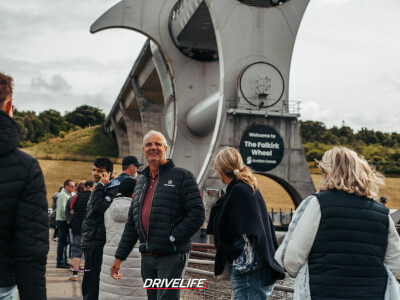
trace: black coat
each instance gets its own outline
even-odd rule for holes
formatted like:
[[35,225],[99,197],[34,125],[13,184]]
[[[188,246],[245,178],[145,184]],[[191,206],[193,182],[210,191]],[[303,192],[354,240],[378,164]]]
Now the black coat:
[[106,188],[101,182],[97,183],[88,201],[86,216],[82,224],[81,239],[81,249],[100,247],[103,247],[106,241],[106,231],[104,223],[104,214],[112,202],[118,192],[120,182],[114,178]]
[[77,194],[77,198],[73,208],[74,212],[72,216],[72,223],[71,225],[72,233],[76,235],[81,235],[82,225],[84,219],[86,215],[87,208],[87,204],[89,200],[91,193],[90,191],[84,191]]
[[[205,217],[204,207],[201,195],[195,179],[192,173],[182,168],[175,167],[171,159],[165,164],[160,166],[159,171],[159,178],[156,186],[154,192],[148,226],[148,235],[144,234],[141,218],[142,206],[149,179],[149,167],[145,168],[135,187],[133,199],[129,212],[127,222],[118,248],[115,257],[125,261],[139,238],[140,244],[139,248],[140,252],[148,252],[159,255],[187,252],[191,250],[191,238],[200,228],[204,221]],[[176,240],[174,244],[169,239],[170,235],[174,236]]]
[[0,236],[0,288],[17,284],[21,300],[46,299],[46,292],[45,275],[47,255],[49,249],[48,210],[44,180],[41,169],[36,159],[18,149],[19,138],[19,130],[16,123],[4,112],[0,110]]
[[257,238],[257,247],[267,264],[272,273],[270,276],[271,280],[284,279],[284,270],[274,259],[275,252],[278,246],[276,239],[275,232],[263,198],[259,191],[253,192],[252,188],[248,184],[234,179],[227,187],[227,193],[219,199],[212,209],[210,216],[210,221],[208,233],[214,234],[215,238],[215,243],[217,251],[215,265],[215,275],[219,275],[223,272],[225,261],[231,262],[241,254],[242,250],[233,247],[233,240],[245,234],[249,236],[253,236]]

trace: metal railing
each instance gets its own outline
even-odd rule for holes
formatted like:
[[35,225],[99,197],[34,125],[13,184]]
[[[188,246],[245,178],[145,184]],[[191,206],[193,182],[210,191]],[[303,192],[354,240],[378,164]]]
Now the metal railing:
[[[181,299],[188,300],[230,300],[232,296],[232,293],[230,281],[226,279],[222,280],[216,279],[214,275],[214,264],[215,252],[214,244],[193,243],[193,249],[190,253],[190,257],[185,274],[185,279],[204,279],[208,281],[204,289],[184,289],[181,293]],[[273,292],[269,299],[274,300],[293,299],[293,293],[294,279],[287,277],[285,280],[276,282]],[[201,249],[205,251],[197,251]]]
[[256,98],[252,99],[254,103],[253,106],[243,101],[241,101],[242,97],[233,96],[226,99],[228,111],[228,113],[236,113],[238,114],[247,112],[253,114],[278,115],[282,116],[289,115],[294,115],[299,116],[301,108],[300,107],[301,101],[291,101],[284,99],[277,101],[277,103],[271,106],[262,106],[265,100],[261,100]]

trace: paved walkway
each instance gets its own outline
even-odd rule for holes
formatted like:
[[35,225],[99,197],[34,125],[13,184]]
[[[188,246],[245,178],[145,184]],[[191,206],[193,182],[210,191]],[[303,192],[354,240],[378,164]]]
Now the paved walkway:
[[50,248],[47,261],[47,270],[46,274],[47,290],[47,300],[75,300],[82,299],[81,290],[81,286],[83,275],[82,271],[78,273],[78,281],[69,281],[68,279],[72,276],[72,272],[67,269],[56,269],[56,260],[57,242],[55,242],[50,239]]

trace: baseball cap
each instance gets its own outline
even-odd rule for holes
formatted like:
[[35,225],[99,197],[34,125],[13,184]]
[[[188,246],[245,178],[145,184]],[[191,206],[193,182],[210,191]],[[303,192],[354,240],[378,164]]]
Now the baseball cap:
[[138,167],[138,166],[142,166],[144,164],[139,163],[137,158],[135,157],[137,156],[128,155],[130,156],[125,156],[122,161],[122,166],[130,166],[128,165],[132,164]]

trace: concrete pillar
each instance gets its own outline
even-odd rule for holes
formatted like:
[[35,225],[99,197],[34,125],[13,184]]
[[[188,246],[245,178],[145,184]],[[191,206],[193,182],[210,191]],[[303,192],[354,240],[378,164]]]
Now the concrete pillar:
[[123,155],[135,155],[139,161],[143,162],[142,143],[143,135],[141,121],[140,119],[138,120],[129,114],[125,105],[125,101],[120,101],[119,106],[122,116],[126,126],[127,147],[127,153]]
[[111,119],[112,126],[113,126],[117,141],[119,152],[119,157],[122,157],[128,154],[129,151],[127,146],[128,144],[128,139],[126,131],[125,131],[120,127],[115,119],[115,116],[112,116]]
[[144,134],[151,130],[154,130],[162,132],[163,126],[163,114],[164,106],[161,104],[155,102],[150,99],[143,94],[139,86],[136,78],[132,78],[132,87],[134,91],[136,100],[138,103],[140,110],[142,125],[143,134]]

